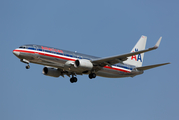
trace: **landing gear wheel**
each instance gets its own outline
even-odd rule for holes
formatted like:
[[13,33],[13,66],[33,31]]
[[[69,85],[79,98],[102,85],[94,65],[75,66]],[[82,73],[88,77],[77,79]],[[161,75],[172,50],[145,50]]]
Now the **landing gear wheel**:
[[29,69],[31,67],[28,65],[27,64],[26,69]]
[[92,79],[93,78],[91,73],[90,75],[89,73],[89,78]]
[[70,82],[73,83],[77,82],[77,78],[76,77],[72,77],[71,79],[70,77]]
[[92,77],[95,78],[96,78],[96,74],[94,73],[92,73]]
[[96,77],[96,74],[94,73],[90,73],[89,76],[90,80],[91,79]]
[[74,82],[77,82],[77,78],[75,77],[73,78]]
[[73,83],[73,78],[70,78],[70,82]]

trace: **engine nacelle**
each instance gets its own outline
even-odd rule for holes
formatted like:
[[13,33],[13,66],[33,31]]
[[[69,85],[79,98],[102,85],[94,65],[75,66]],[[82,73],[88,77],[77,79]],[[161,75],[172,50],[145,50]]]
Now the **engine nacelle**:
[[42,73],[45,75],[53,77],[59,77],[61,74],[61,72],[57,69],[52,68],[44,67]]
[[93,63],[92,65],[91,61],[84,59],[78,59],[80,60],[76,60],[75,63],[75,67],[80,69],[84,71],[91,70],[92,70],[93,66]]

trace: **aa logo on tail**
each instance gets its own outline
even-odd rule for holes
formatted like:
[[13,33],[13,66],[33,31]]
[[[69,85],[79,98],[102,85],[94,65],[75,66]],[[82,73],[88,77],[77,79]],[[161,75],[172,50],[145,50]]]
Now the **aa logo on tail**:
[[[136,55],[132,56],[131,55],[131,60],[135,59],[133,60],[138,61],[140,60],[141,63],[142,61],[142,59],[141,54]],[[135,51],[132,52],[137,52],[138,50],[139,49],[135,48]]]

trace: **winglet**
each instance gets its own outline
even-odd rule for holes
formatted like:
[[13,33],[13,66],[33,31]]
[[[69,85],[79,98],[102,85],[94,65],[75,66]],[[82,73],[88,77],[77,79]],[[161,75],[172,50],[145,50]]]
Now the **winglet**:
[[162,37],[161,36],[157,42],[154,47],[157,48],[159,47]]

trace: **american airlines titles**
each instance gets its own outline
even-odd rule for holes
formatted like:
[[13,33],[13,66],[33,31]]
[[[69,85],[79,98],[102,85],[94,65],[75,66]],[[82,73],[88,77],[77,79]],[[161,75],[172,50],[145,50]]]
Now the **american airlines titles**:
[[41,47],[43,50],[47,50],[60,53],[64,53],[62,52],[64,51],[56,49],[52,48],[45,47],[41,46]]

